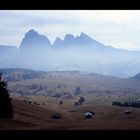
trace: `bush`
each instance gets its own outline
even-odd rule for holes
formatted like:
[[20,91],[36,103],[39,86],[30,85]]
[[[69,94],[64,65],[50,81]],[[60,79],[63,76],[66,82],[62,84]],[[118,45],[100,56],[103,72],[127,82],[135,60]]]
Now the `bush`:
[[81,93],[81,91],[80,87],[76,87],[75,91],[75,95],[77,95]]
[[128,102],[124,102],[124,106],[127,106],[125,107],[129,106],[129,103]]
[[140,103],[138,102],[131,102],[130,106],[132,107],[139,108],[140,108]]
[[2,72],[0,75],[0,118],[13,118],[13,108],[11,104],[11,98],[9,97],[9,93],[7,87],[7,82],[3,81],[2,80]]
[[78,101],[80,105],[84,102],[85,102],[85,101],[84,97],[80,97],[79,101]]
[[122,104],[119,102],[115,101],[111,104],[114,105],[120,106]]

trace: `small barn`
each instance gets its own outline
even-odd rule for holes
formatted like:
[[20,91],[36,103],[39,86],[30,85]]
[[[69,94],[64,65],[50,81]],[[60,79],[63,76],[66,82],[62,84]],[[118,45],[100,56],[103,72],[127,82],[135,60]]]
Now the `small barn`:
[[52,119],[60,119],[61,118],[61,114],[57,113],[52,115]]
[[31,100],[28,101],[30,105],[32,102],[32,100]]
[[88,111],[84,113],[85,120],[86,119],[92,119],[94,115],[94,112],[93,112]]
[[127,115],[128,114],[132,114],[132,111],[130,110],[126,110],[123,112]]

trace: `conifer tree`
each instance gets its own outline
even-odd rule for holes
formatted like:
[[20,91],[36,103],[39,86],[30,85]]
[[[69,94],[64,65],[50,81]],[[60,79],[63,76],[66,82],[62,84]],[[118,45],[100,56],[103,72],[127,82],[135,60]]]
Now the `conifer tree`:
[[13,118],[13,108],[11,102],[11,100],[8,89],[7,88],[7,82],[6,82],[2,80],[2,73],[0,73],[0,118]]

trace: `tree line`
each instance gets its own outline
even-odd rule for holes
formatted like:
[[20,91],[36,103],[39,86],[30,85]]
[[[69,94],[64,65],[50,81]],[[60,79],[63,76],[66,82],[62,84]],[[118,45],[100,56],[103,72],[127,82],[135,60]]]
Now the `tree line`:
[[116,106],[129,107],[140,108],[140,102],[135,102],[133,101],[129,102],[131,101],[127,102],[126,101],[123,103],[117,101],[113,101],[115,102],[112,102],[112,105]]

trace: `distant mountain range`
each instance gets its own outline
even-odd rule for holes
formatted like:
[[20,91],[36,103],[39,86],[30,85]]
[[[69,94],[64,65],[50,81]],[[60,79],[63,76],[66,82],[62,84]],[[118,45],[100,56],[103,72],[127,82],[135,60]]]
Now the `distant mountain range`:
[[81,33],[80,36],[75,37],[71,34],[66,34],[65,38],[63,39],[65,40],[63,40],[58,37],[56,39],[52,45],[49,40],[46,36],[42,35],[41,35],[37,32],[34,30],[32,29],[28,31],[25,35],[25,36],[22,41],[19,48],[22,49],[29,49],[30,46],[30,50],[32,48],[36,49],[34,48],[40,48],[40,49],[48,47],[72,47],[89,45],[98,45],[98,47],[102,47],[105,46],[101,43],[91,38],[87,35],[85,33]]
[[91,72],[122,77],[130,77],[140,72],[140,51],[130,51],[119,49],[114,48],[111,46],[107,46],[93,39],[84,33],[82,33],[78,36],[75,37],[71,34],[67,34],[62,41],[58,36],[52,45],[50,41],[46,36],[39,34],[36,30],[30,29],[25,35],[20,44],[19,48],[12,46],[6,46],[0,45],[0,57],[1,55],[0,64],[0,68],[27,68],[32,69],[49,71],[66,70],[74,70]]

